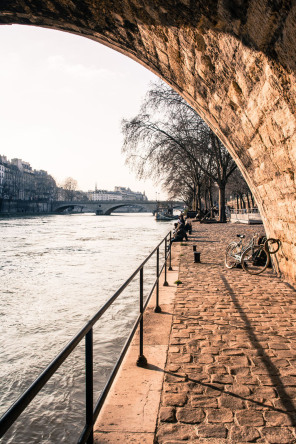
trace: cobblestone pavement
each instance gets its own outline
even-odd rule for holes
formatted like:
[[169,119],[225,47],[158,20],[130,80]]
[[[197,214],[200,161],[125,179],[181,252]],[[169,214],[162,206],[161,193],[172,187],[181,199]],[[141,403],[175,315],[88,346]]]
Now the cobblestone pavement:
[[[226,245],[239,233],[250,235],[263,229],[257,226],[206,224],[194,223],[194,230],[187,244],[181,246],[180,282],[175,301],[174,314],[156,435],[158,444],[174,444],[187,442],[232,443],[253,442],[262,443],[296,443],[296,346],[296,294],[294,289],[274,275],[271,269],[258,276],[249,275],[241,269],[227,270],[224,265],[224,253]],[[201,253],[201,263],[194,263],[192,248],[194,244]]]

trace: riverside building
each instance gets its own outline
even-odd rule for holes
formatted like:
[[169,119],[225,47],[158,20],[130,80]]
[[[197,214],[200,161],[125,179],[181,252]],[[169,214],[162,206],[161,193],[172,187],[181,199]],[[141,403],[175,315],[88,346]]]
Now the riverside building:
[[49,201],[54,199],[56,194],[56,184],[54,179],[45,170],[33,170],[30,164],[21,159],[15,158],[9,161],[5,155],[0,155],[0,198],[6,200],[44,200]]

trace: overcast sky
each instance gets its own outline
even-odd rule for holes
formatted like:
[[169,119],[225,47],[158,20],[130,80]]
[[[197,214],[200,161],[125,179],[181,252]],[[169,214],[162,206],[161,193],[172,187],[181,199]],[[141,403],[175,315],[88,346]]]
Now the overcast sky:
[[166,197],[151,182],[138,181],[125,164],[121,153],[122,139],[120,128],[122,118],[130,118],[137,114],[142,100],[151,82],[157,79],[152,73],[127,57],[89,39],[58,31],[19,25],[7,26],[0,25],[0,154],[6,155],[10,159],[17,157],[30,163],[33,169],[44,169],[60,183],[66,178],[70,176],[77,180],[79,189],[85,190],[94,189],[95,185],[99,188],[113,190],[116,185],[129,187],[135,191],[145,191],[149,198]]

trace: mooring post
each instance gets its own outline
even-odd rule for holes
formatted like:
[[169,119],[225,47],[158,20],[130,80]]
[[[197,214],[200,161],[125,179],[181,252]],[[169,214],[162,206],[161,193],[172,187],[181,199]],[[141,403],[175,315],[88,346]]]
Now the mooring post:
[[200,263],[200,254],[202,253],[195,251],[194,252],[194,262],[196,263]]
[[93,329],[92,329],[86,334],[85,339],[85,375],[86,387],[85,391],[86,407],[85,413],[86,417],[86,428],[91,427],[91,431],[87,440],[87,444],[93,444]]
[[137,362],[137,366],[143,367],[147,365],[147,360],[144,355],[143,352],[143,266],[140,271],[140,314],[142,314],[142,317],[140,321],[139,330],[139,340],[140,344],[139,356]]
[[172,240],[171,230],[169,234],[170,235],[169,250],[169,266],[168,270],[170,271],[174,270],[172,269],[171,260],[171,256],[172,244],[171,240]]

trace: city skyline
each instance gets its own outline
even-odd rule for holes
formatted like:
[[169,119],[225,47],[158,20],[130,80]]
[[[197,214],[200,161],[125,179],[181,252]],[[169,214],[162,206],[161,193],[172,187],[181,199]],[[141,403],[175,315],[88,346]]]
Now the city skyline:
[[[44,172],[48,174],[49,176],[53,177],[53,176],[50,172],[45,169],[41,169],[39,170],[35,168],[31,164],[29,160],[27,159],[11,158],[11,159],[6,156],[5,153],[0,153],[0,166],[4,161],[4,165],[5,165],[7,161],[8,164],[18,165],[20,160],[22,164],[26,164],[28,168],[32,171],[36,173]],[[115,185],[113,190],[108,190],[104,188],[99,188],[96,183],[94,187],[88,190],[80,190],[77,186],[77,191],[89,192],[96,191],[106,191],[111,192],[118,191],[118,189],[124,189],[135,192],[139,192],[139,190],[131,190],[130,187],[126,187],[122,186],[119,184]],[[56,183],[57,186],[63,186],[63,183],[60,184]],[[69,176],[65,176],[65,180],[69,178]],[[75,178],[70,178],[73,179]]]
[[99,189],[112,189],[119,185],[146,193],[150,199],[167,197],[165,193],[149,180],[139,181],[124,163],[124,158],[121,153],[122,139],[120,124],[122,119],[132,117],[137,114],[150,82],[156,80],[156,76],[143,67],[127,57],[91,40],[66,33],[46,29],[14,25],[0,27],[0,39],[6,43],[0,47],[1,68],[0,73],[1,86],[0,129],[1,153],[9,158],[19,158],[29,162],[35,169],[46,170],[60,184],[68,177],[73,177],[78,183],[78,188],[84,191],[94,189],[96,184]]

